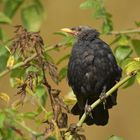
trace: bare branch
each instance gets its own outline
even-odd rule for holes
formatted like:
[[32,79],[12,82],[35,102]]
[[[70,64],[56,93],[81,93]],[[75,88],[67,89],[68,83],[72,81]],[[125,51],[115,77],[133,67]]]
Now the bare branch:
[[135,28],[137,29],[133,29],[121,31],[113,31],[108,34],[110,35],[115,35],[126,34],[139,33],[140,33],[140,28]]

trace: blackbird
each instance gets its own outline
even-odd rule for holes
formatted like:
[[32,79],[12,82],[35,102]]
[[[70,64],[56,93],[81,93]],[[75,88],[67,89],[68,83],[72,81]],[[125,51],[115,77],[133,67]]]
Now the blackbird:
[[[120,67],[118,66],[115,58],[108,44],[107,44],[102,40],[99,37],[99,33],[98,31],[87,26],[77,26],[79,27],[67,28],[63,28],[62,30],[73,35],[77,38],[75,43],[74,43],[69,61],[68,66],[68,75],[67,73],[68,81],[69,85],[71,86],[77,99],[77,103],[73,106],[72,111],[71,109],[72,114],[82,116],[82,115],[85,111],[85,106],[90,105],[99,98],[105,95],[106,92],[110,89],[120,80],[122,71]],[[106,125],[108,122],[109,116],[108,109],[112,108],[112,106],[116,105],[117,95],[117,89],[113,94],[106,99],[105,100],[105,104],[101,103],[95,108],[91,112],[92,115],[88,115],[85,121],[86,124],[89,125],[95,124],[98,125]]]

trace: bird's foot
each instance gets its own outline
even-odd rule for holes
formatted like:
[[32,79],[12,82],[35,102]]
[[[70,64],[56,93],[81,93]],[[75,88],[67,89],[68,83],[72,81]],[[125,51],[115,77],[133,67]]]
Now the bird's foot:
[[86,115],[88,115],[92,118],[93,118],[92,113],[91,114],[92,109],[90,105],[89,106],[88,101],[87,99],[85,106],[85,111]]
[[107,99],[106,94],[106,87],[104,86],[102,91],[99,97],[102,102],[103,102],[104,109],[106,109],[106,105],[105,107],[106,103],[106,97]]

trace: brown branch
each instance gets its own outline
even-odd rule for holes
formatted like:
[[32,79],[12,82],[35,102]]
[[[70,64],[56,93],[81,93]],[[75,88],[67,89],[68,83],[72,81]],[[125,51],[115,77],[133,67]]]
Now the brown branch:
[[53,97],[51,93],[51,91],[52,89],[50,84],[48,83],[45,72],[45,68],[43,64],[42,68],[43,76],[43,81],[44,79],[43,83],[46,87],[48,91],[49,97],[50,97],[51,105],[54,113],[54,102]]
[[[36,57],[37,57],[37,53],[34,53],[32,56],[27,58],[24,62],[20,62],[16,64],[11,68],[7,68],[7,69],[0,73],[0,77],[5,76],[7,74],[11,71],[19,67],[21,67],[27,64],[31,61]],[[61,46],[61,44],[59,45],[53,45],[45,49],[45,52],[52,50],[55,48],[58,48],[56,47]]]

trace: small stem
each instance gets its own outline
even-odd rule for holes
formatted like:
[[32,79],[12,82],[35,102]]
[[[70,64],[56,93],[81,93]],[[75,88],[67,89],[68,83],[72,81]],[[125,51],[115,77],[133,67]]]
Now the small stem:
[[[117,89],[131,78],[137,74],[135,73],[133,74],[131,74],[129,75],[119,82],[107,92],[106,93],[106,97],[107,97],[114,93],[115,90]],[[86,113],[84,113],[81,118],[77,124],[78,127],[81,127],[83,123],[86,118],[87,114],[86,116]],[[92,111],[97,105],[98,105],[102,102],[101,99],[99,99],[95,101],[91,106]]]
[[38,101],[38,103],[41,108],[44,112],[45,114],[49,113],[47,111],[42,104]]
[[27,126],[23,123],[20,122],[16,120],[14,120],[15,122],[27,131],[33,135],[37,137],[44,135],[43,133],[39,133],[33,130]]
[[109,35],[113,35],[126,34],[139,33],[140,33],[140,28],[136,28],[138,29],[125,30],[123,31],[113,31],[109,33]]
[[[21,67],[25,65],[31,61],[36,57],[37,57],[37,53],[34,53],[32,56],[27,58],[24,62],[20,62],[16,64],[11,68],[7,68],[7,69],[0,73],[0,77],[4,76],[10,72],[11,71],[19,67]],[[53,45],[45,49],[45,52],[49,51],[57,47],[56,45]],[[60,45],[62,44],[58,45],[58,46],[62,46]]]

